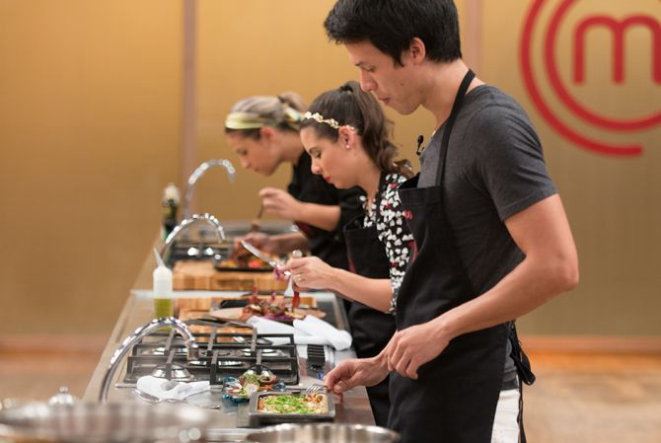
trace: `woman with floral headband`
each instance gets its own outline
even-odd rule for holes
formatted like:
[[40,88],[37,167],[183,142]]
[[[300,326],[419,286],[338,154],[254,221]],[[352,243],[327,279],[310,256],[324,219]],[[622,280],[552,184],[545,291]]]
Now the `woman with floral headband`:
[[304,149],[299,136],[301,113],[305,111],[305,104],[298,94],[290,92],[275,96],[254,96],[241,100],[234,105],[225,122],[226,139],[231,149],[240,157],[241,166],[266,176],[271,176],[282,163],[292,164],[292,178],[286,191],[270,187],[262,189],[259,194],[265,211],[296,223],[301,232],[271,236],[261,233],[247,235],[246,240],[262,250],[279,255],[297,249],[309,250],[312,254],[339,268],[348,268],[347,255],[341,227],[362,211],[360,198],[363,192],[358,188],[339,190],[311,172],[311,158]]
[[[383,349],[395,331],[394,311],[396,307],[397,292],[413,249],[413,239],[407,227],[397,192],[398,185],[413,175],[407,161],[395,162],[396,147],[388,138],[389,123],[376,99],[372,95],[361,90],[358,82],[350,81],[339,88],[324,93],[314,100],[309,110],[303,117],[300,134],[303,145],[312,158],[312,171],[340,189],[358,186],[368,194],[364,204],[364,213],[345,226],[345,239],[349,253],[351,272],[332,267],[315,257],[289,260],[287,267],[293,274],[295,283],[300,287],[332,290],[353,301],[349,314],[355,348],[360,358],[374,357]],[[367,388],[377,425],[386,426],[389,407],[388,379],[376,386]]]

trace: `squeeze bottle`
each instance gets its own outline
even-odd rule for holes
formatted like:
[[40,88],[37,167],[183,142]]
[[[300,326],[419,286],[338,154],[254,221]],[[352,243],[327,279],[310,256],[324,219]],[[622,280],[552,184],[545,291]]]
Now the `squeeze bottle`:
[[158,266],[153,272],[153,292],[154,314],[154,318],[169,317],[173,317],[173,275],[171,270],[166,267],[156,249],[153,250],[158,264]]

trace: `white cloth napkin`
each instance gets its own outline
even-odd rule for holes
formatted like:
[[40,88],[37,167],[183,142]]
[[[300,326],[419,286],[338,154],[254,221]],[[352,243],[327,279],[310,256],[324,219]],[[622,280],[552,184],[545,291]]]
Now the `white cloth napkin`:
[[313,336],[321,336],[327,339],[332,346],[337,350],[344,350],[350,347],[352,343],[352,337],[347,331],[339,330],[327,322],[312,315],[308,315],[302,320],[294,320],[293,324],[296,329],[307,333]]
[[175,400],[182,400],[193,395],[206,391],[210,389],[209,381],[189,382],[180,382],[170,390],[166,390],[168,381],[164,379],[151,376],[142,376],[137,381],[137,389],[160,400],[174,399]]
[[[337,350],[344,350],[351,346],[351,337],[349,333],[345,331],[340,331],[328,323],[313,316],[308,316],[302,321],[294,320],[294,327],[275,321],[253,316],[248,319],[247,323],[257,329],[258,333],[263,334],[293,334],[295,343],[299,345],[314,344],[333,346]],[[288,343],[288,339],[270,338],[274,345],[280,345]],[[314,320],[307,321],[310,318],[314,318]]]

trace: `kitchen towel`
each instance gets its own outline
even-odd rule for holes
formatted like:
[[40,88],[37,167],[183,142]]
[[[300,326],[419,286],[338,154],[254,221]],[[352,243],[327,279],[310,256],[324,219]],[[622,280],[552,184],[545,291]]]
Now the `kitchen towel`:
[[[248,319],[247,323],[257,329],[258,333],[263,334],[293,334],[295,343],[299,345],[315,344],[332,346],[337,350],[344,350],[351,346],[351,337],[349,333],[345,331],[339,331],[331,325],[324,321],[312,316],[307,316],[306,319],[311,318],[315,318],[317,322],[313,321],[294,321],[294,327],[275,321],[253,316]],[[289,339],[269,338],[275,345],[281,345],[289,343]]]
[[302,320],[294,320],[293,324],[296,329],[307,333],[314,336],[320,336],[325,337],[336,350],[343,350],[349,348],[352,342],[352,337],[347,331],[339,330],[327,322],[312,315],[308,315]]
[[189,382],[171,382],[162,378],[150,376],[143,376],[138,379],[136,386],[138,390],[147,394],[160,400],[182,400],[193,395],[201,393],[210,389],[209,381]]

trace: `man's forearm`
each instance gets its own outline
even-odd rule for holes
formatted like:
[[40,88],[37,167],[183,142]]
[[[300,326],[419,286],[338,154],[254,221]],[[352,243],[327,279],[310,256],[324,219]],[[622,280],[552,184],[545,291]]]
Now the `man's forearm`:
[[491,289],[474,299],[438,317],[434,322],[434,327],[443,337],[451,339],[459,335],[486,328],[512,320],[533,310],[557,295],[573,288],[578,282],[579,274],[577,253],[569,225],[559,195],[552,195],[504,221],[512,237],[525,256],[524,260]]
[[541,256],[539,260],[527,258],[490,290],[476,298],[453,309],[433,320],[437,332],[451,339],[460,335],[494,326],[517,318],[532,311],[557,295],[569,290],[575,286],[577,278],[571,269],[570,264],[566,267],[545,263]]

